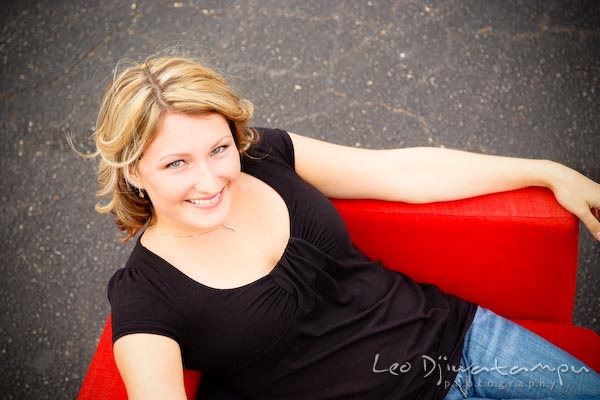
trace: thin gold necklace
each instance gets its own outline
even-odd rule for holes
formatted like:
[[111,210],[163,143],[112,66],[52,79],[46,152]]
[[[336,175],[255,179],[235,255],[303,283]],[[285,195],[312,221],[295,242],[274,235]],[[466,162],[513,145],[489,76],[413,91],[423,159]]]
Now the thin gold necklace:
[[155,231],[160,235],[165,237],[176,238],[186,238],[200,236],[207,234],[216,230],[221,226],[225,228],[234,232],[236,232],[238,228],[232,225],[229,225],[224,223],[222,224],[217,226],[207,231],[195,233],[185,235],[167,234],[159,231]]

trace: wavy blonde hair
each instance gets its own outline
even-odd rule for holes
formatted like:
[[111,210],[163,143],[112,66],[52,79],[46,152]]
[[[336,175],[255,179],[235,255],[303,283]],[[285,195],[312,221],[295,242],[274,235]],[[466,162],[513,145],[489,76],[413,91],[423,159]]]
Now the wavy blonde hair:
[[150,200],[139,196],[139,190],[130,184],[130,174],[143,152],[155,136],[164,115],[169,112],[197,115],[214,112],[223,115],[229,124],[239,152],[243,157],[250,145],[258,140],[257,132],[248,127],[253,114],[253,104],[240,97],[219,73],[189,58],[163,56],[152,58],[123,70],[106,89],[101,102],[96,128],[93,136],[97,150],[91,157],[99,157],[97,197],[108,197],[109,202],[95,205],[98,212],[114,214],[117,226],[127,235],[122,240],[127,241],[136,235],[145,225],[153,223],[153,212]]

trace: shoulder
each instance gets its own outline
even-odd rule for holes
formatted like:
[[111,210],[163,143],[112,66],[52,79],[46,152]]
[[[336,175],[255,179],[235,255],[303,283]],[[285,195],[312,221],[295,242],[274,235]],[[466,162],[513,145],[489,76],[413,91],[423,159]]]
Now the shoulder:
[[153,266],[150,258],[144,257],[140,243],[134,249],[125,267],[120,269],[115,272],[108,283],[107,292],[111,307],[113,331],[113,342],[125,335],[133,333],[154,333],[170,337],[179,342],[182,322],[184,318],[179,310],[179,300],[180,292],[166,276]]
[[115,296],[131,295],[135,293],[139,293],[152,288],[153,273],[151,264],[143,254],[141,244],[137,241],[124,267],[117,270],[110,279],[108,285],[108,293],[109,301],[120,300]]
[[258,133],[259,139],[248,151],[249,156],[248,159],[262,159],[267,158],[280,161],[293,168],[295,164],[295,159],[293,143],[289,134],[285,130],[268,128],[256,127],[255,129]]
[[145,295],[173,301],[177,300],[182,289],[183,284],[179,274],[163,259],[143,246],[138,239],[124,267],[116,271],[108,282],[108,291],[109,299],[112,303],[114,295],[126,296],[130,297],[134,295],[138,296]]

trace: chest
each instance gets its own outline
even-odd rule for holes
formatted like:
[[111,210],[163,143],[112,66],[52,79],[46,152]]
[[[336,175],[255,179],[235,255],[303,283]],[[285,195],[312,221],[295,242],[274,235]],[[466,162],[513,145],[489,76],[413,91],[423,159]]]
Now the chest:
[[238,228],[235,232],[229,229],[221,228],[208,237],[174,243],[160,239],[151,243],[142,243],[148,248],[191,279],[206,286],[217,289],[229,289],[247,285],[269,274],[276,266],[285,251],[291,237],[299,238],[332,255],[346,250],[351,243],[344,223],[331,202],[315,188],[303,180],[291,169],[276,167],[273,163],[264,161],[249,165],[242,181],[235,194],[235,200],[226,223]]
[[[235,205],[227,222],[237,227],[237,232],[220,228],[217,234],[202,244],[190,244],[174,252],[172,246],[165,246],[162,255],[155,249],[150,249],[171,265],[161,263],[165,279],[174,282],[169,299],[185,316],[187,332],[194,332],[193,337],[185,340],[184,351],[187,361],[198,360],[197,368],[229,370],[242,360],[253,359],[281,337],[297,313],[299,298],[294,282],[310,291],[319,284],[313,284],[321,269],[326,270],[321,252],[328,255],[341,254],[348,249],[349,239],[343,223],[336,210],[327,198],[291,171],[283,171],[279,174],[256,174],[258,183],[249,179],[252,184],[243,190],[242,202]],[[335,283],[327,275],[322,282]]]
[[284,200],[273,188],[256,178],[249,175],[243,175],[232,194],[233,202],[227,221],[227,227],[222,226],[209,235],[195,238],[180,238],[172,243],[167,240],[150,237],[146,246],[188,277],[203,285],[218,289],[229,289],[246,285],[268,275],[276,265],[284,252],[290,237],[290,218],[287,206]]

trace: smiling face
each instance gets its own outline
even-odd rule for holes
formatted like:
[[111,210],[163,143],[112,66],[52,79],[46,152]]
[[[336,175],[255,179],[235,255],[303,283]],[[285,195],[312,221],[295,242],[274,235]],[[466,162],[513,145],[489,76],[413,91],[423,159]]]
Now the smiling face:
[[240,156],[235,144],[229,125],[222,115],[214,113],[197,116],[175,113],[167,113],[164,117],[155,138],[145,150],[132,174],[136,187],[144,189],[152,202],[155,221],[154,228],[161,232],[169,234],[189,234],[209,231],[227,222],[233,194],[237,179],[241,174]]

